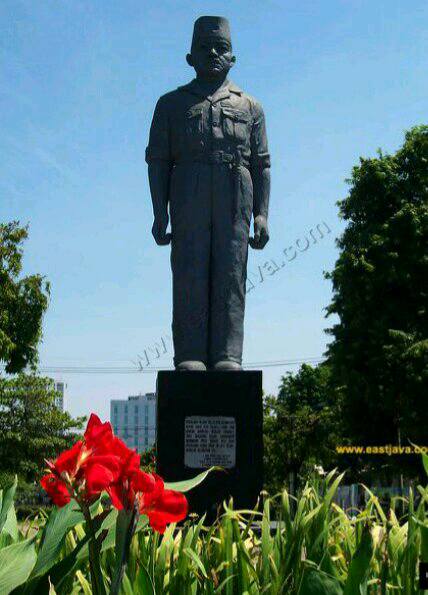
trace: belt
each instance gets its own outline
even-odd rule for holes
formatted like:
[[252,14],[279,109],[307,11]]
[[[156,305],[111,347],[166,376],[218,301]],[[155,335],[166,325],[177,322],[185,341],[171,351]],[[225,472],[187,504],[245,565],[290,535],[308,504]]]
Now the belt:
[[183,155],[174,163],[179,164],[183,162],[200,162],[209,164],[220,163],[227,163],[236,166],[243,166],[249,169],[249,162],[243,159],[241,153],[228,153],[218,150],[207,153],[198,153]]
[[244,167],[249,170],[249,162],[243,159],[242,155],[239,151],[233,154],[219,150],[208,153],[182,155],[175,163],[178,164],[185,162],[197,162],[211,164],[217,164],[224,163],[229,164],[233,167],[234,194],[233,216],[236,220],[238,213],[239,191],[241,180],[241,174],[240,167]]

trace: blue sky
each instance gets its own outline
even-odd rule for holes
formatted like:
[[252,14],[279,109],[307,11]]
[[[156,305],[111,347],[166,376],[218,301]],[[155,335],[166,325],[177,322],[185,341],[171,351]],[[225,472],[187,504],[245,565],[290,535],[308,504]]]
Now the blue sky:
[[[170,247],[157,247],[151,237],[152,211],[144,153],[154,106],[159,96],[194,78],[186,62],[195,18],[205,13],[229,17],[237,62],[229,78],[261,102],[265,110],[272,163],[272,184],[269,220],[271,240],[263,252],[250,251],[248,271],[255,287],[247,294],[244,363],[320,359],[330,338],[323,331],[334,322],[323,317],[331,296],[331,286],[322,273],[333,268],[337,253],[334,240],[345,228],[338,218],[336,201],[347,195],[345,180],[361,156],[375,156],[378,147],[392,153],[402,144],[405,130],[427,121],[427,36],[428,4],[424,1],[308,1],[301,5],[285,1],[154,2],[129,0],[2,0],[0,11],[0,97],[2,118],[0,142],[0,220],[28,223],[30,236],[25,246],[24,274],[41,273],[52,283],[51,302],[44,321],[44,339],[40,347],[41,369],[57,369],[49,375],[68,383],[67,406],[73,416],[95,412],[105,419],[109,417],[109,400],[154,390],[156,375],[146,369],[145,351],[151,360],[150,367],[172,367]],[[262,366],[265,392],[276,394],[282,375],[297,366]],[[309,232],[319,223],[327,233],[314,243]],[[114,372],[114,368],[134,368],[140,354],[144,372]],[[88,367],[107,367],[104,373],[84,373]],[[162,338],[167,352],[155,360],[155,343],[164,351]],[[273,261],[281,268],[275,273],[264,263]],[[77,374],[65,371],[70,366],[81,368]]]

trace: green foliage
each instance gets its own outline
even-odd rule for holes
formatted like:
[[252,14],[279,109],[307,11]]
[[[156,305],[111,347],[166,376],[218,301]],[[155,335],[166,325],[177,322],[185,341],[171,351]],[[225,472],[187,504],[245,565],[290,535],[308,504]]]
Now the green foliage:
[[156,471],[156,448],[155,444],[152,448],[144,451],[140,455],[140,461],[141,467],[144,471],[149,473]]
[[[265,500],[263,511],[247,514],[234,510],[231,502],[224,505],[224,514],[210,527],[204,526],[204,517],[196,522],[187,521],[181,529],[171,524],[162,537],[148,529],[146,518],[140,518],[132,543],[121,593],[127,595],[247,594],[252,595],[418,595],[418,562],[426,556],[428,540],[428,488],[417,486],[421,502],[416,506],[411,492],[408,501],[408,515],[399,523],[392,508],[385,514],[377,498],[366,488],[368,499],[365,509],[352,519],[334,503],[334,495],[343,476],[331,473],[315,484],[305,484],[293,515],[289,494],[285,490],[279,496]],[[50,593],[60,595],[92,593],[88,559],[88,527],[81,513],[76,510],[76,503],[72,502],[68,506],[54,512],[46,519],[38,519],[37,524],[31,527],[26,523],[9,532],[5,541],[6,523],[0,533],[0,592],[6,595],[14,589],[14,595],[30,595],[34,593]],[[118,511],[104,511],[98,500],[91,508],[96,535],[102,540],[100,567],[107,592],[111,589],[116,565],[115,525]],[[14,486],[10,486],[4,495],[0,489],[0,502],[7,502],[8,512],[13,510],[12,498]],[[279,512],[275,527],[271,526],[270,519],[273,507]]]
[[4,548],[0,550],[0,593],[7,595],[15,588],[22,584],[27,580],[36,559],[36,553],[34,547],[34,539],[27,539]]
[[334,394],[331,390],[329,382],[330,378],[330,369],[325,365],[321,365],[314,367],[304,363],[296,374],[289,372],[281,378],[281,383],[279,390],[278,399],[283,405],[288,414],[295,414],[300,410],[306,407],[313,411],[321,411],[324,407],[335,405],[335,399]]
[[224,470],[220,467],[213,466],[194,477],[187,480],[178,481],[174,482],[164,482],[165,489],[169,489],[177,491],[182,493],[186,493],[203,482],[210,472],[215,471],[222,471]]
[[42,334],[42,317],[48,306],[49,286],[41,275],[33,275],[18,279],[22,269],[22,242],[28,237],[28,227],[19,227],[19,222],[15,221],[7,224],[0,224],[0,361],[5,362],[7,373],[16,373],[21,371],[27,366],[34,367],[37,362],[37,346]]
[[51,379],[32,375],[22,375],[12,378],[0,378],[0,470],[4,472],[16,473],[28,481],[33,481],[39,478],[45,465],[45,459],[52,460],[56,458],[61,451],[71,447],[76,436],[69,431],[74,428],[81,428],[85,418],[73,419],[68,413],[59,411],[55,404],[56,393]]
[[393,155],[383,155],[380,150],[377,158],[360,159],[360,165],[353,168],[349,196],[338,203],[341,217],[349,223],[337,244],[341,252],[333,271],[325,275],[333,284],[333,301],[327,309],[327,315],[336,314],[340,320],[327,331],[334,337],[328,349],[329,361],[336,385],[343,387],[344,418],[347,422],[347,432],[357,444],[379,444],[396,443],[399,428],[402,442],[424,443],[428,421],[426,398],[428,390],[428,153],[428,126],[418,126],[406,133],[404,146]]
[[314,368],[304,363],[296,374],[289,373],[282,377],[278,397],[268,396],[264,398],[264,487],[271,493],[279,492],[286,484],[288,475],[293,472],[296,481],[304,482],[316,464],[328,467],[333,465],[336,460],[335,447],[339,440],[340,430],[340,402],[337,391],[331,386],[329,367],[321,365]]

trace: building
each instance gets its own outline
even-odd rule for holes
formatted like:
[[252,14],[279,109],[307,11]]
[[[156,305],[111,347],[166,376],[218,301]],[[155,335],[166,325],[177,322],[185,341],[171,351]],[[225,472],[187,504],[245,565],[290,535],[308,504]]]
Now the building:
[[140,453],[150,449],[154,446],[156,439],[156,397],[155,393],[146,393],[145,395],[129,396],[127,400],[110,400],[110,418],[114,434],[121,438],[125,442],[128,447],[136,450]]
[[55,406],[62,412],[64,412],[65,394],[65,390],[67,386],[64,382],[60,382],[54,381],[54,390],[55,390],[57,394],[55,397]]

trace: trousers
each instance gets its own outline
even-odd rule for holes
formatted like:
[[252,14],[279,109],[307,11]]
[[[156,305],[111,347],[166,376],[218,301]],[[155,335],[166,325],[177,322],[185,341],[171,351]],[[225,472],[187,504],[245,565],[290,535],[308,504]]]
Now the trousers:
[[245,290],[247,274],[248,242],[252,209],[252,185],[250,173],[245,167],[240,167],[238,181],[233,167],[226,163],[200,163],[184,162],[176,165],[172,173],[170,186],[171,244],[171,265],[173,280],[173,310],[172,329],[176,367],[181,361],[191,360],[202,361],[209,369],[219,361],[226,360],[242,364],[245,302]]

